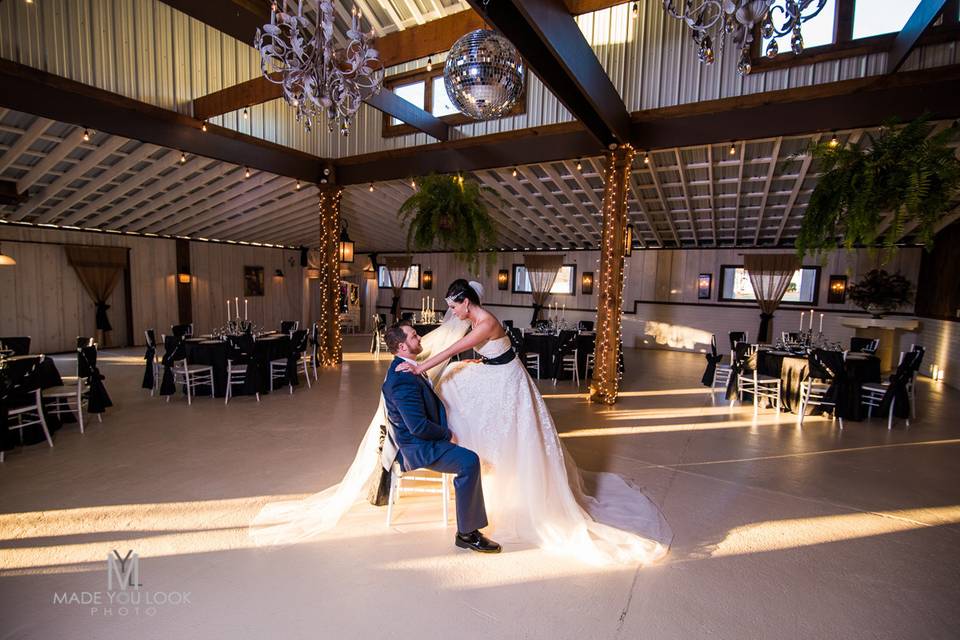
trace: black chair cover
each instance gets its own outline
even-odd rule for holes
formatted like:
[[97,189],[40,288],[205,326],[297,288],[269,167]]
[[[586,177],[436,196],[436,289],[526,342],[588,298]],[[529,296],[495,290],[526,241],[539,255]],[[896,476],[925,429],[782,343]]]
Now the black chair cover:
[[507,329],[508,338],[509,337],[513,348],[517,353],[522,355],[524,353],[523,336],[522,332],[519,328],[511,327]]
[[281,321],[280,326],[280,333],[287,334],[293,331],[297,324],[296,321]]
[[171,332],[174,337],[181,338],[186,336],[192,333],[192,324],[179,324],[177,325],[172,325]]
[[104,377],[99,371],[97,364],[97,358],[98,354],[96,346],[89,346],[78,349],[78,377],[86,379],[89,386],[88,401],[88,412],[97,414],[106,412],[106,408],[113,406],[112,402],[103,384]]
[[553,356],[553,360],[551,370],[551,378],[557,378],[562,367],[562,357],[572,354],[577,347],[576,338],[577,332],[573,330],[562,330],[559,334],[557,344],[557,348]]
[[741,373],[747,373],[753,371],[756,367],[756,354],[749,354],[751,347],[750,343],[742,342],[737,342],[734,348],[734,358],[731,364],[732,372],[728,383],[726,397],[727,400],[734,400],[738,398],[738,378]]
[[737,343],[744,342],[746,341],[746,333],[741,331],[733,331],[729,333],[729,337],[731,352],[736,348]]
[[32,394],[41,386],[39,367],[44,358],[41,354],[34,357],[11,360],[0,361],[0,450],[8,450],[14,448],[19,442],[8,429],[8,409],[32,404],[36,401]]
[[923,351],[913,351],[906,354],[894,373],[889,378],[890,383],[881,401],[878,411],[880,415],[888,415],[891,403],[895,401],[894,406],[894,415],[899,418],[909,418],[911,414],[910,409],[910,399],[907,386],[915,371],[914,367],[919,368],[919,362],[923,356]]
[[721,361],[723,357],[722,355],[718,355],[715,334],[711,341],[711,352],[706,354],[705,355],[707,363],[701,382],[705,386],[712,387],[715,377],[716,367]]
[[859,337],[853,336],[850,340],[850,352],[873,352],[869,349],[873,344],[873,339],[869,338]]
[[514,321],[512,320],[503,320],[502,322],[502,326],[506,329],[508,330],[514,326]]
[[583,331],[594,331],[594,321],[578,321],[578,330]]
[[237,365],[246,365],[243,387],[246,393],[256,393],[260,388],[261,374],[255,358],[255,340],[251,334],[244,334],[237,336],[227,336],[227,358]]
[[147,345],[144,358],[146,362],[142,384],[142,388],[147,389],[153,389],[155,385],[154,370],[154,362],[156,354],[156,342],[155,331],[149,328],[146,332]]
[[414,318],[414,313],[412,312],[402,312],[400,318],[402,320],[408,320],[412,321]]
[[831,383],[825,394],[825,401],[834,403],[834,415],[839,418],[857,419],[857,405],[860,400],[857,393],[851,393],[850,382],[846,373],[846,369],[842,352],[819,349],[814,349],[808,355],[808,378],[821,380]]
[[185,345],[182,337],[172,336],[166,336],[164,346],[165,352],[161,362],[164,369],[159,391],[159,395],[163,396],[176,394],[176,389],[172,368],[175,361],[185,359]]
[[287,357],[286,372],[286,376],[288,384],[294,386],[299,386],[299,381],[297,367],[298,361],[307,348],[308,334],[306,330],[301,329],[294,332],[291,337],[291,347]]

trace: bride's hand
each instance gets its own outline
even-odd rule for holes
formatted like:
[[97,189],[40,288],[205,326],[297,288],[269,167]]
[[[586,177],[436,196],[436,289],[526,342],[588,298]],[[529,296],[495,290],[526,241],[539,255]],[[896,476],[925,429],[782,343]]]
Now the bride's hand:
[[396,370],[400,372],[410,372],[418,376],[423,374],[423,370],[419,367],[407,362],[402,362],[397,366]]

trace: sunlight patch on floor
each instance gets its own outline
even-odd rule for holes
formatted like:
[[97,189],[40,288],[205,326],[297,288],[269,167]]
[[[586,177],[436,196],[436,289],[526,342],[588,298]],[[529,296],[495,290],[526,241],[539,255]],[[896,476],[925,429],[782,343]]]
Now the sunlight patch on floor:
[[[805,518],[777,520],[749,524],[731,530],[710,555],[714,558],[735,556],[762,552],[781,551],[822,544],[840,542],[907,531],[939,525],[960,523],[960,505],[871,512],[862,512]],[[936,520],[936,525],[930,524],[931,516]]]

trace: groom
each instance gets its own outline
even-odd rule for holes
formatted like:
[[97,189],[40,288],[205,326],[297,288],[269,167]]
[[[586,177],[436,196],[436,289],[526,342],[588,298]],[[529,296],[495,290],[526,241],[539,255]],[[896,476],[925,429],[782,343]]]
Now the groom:
[[[384,338],[389,351],[396,356],[391,364],[382,388],[388,417],[394,439],[399,448],[396,458],[405,471],[422,468],[455,475],[456,508],[458,531],[455,538],[456,546],[486,553],[499,553],[501,546],[486,537],[478,530],[488,525],[481,484],[479,459],[475,452],[456,445],[453,434],[448,430],[445,408],[426,377],[407,372],[397,372],[396,367],[404,361],[416,364],[416,357],[422,350],[419,337],[410,323],[402,322],[387,329]],[[385,460],[384,467],[389,469],[393,460]]]

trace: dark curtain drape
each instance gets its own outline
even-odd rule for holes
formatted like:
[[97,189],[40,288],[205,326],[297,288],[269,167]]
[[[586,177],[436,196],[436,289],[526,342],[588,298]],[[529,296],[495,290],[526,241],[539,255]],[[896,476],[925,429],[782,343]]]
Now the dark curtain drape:
[[65,245],[68,262],[74,269],[84,288],[93,300],[96,307],[96,329],[104,332],[113,330],[106,312],[110,306],[106,302],[119,281],[127,262],[128,248],[120,247],[85,246],[79,245]]
[[761,310],[760,316],[761,320],[757,337],[758,343],[765,343],[770,342],[770,323],[795,273],[800,267],[800,262],[798,256],[792,254],[745,254],[744,259],[744,267],[747,272],[759,306]]
[[403,287],[408,271],[412,264],[412,260],[410,256],[388,256],[383,260],[390,276],[392,290],[393,296],[391,308],[391,313],[393,317],[393,322],[398,322],[400,318],[401,299]]
[[546,305],[550,295],[550,291],[563,264],[564,254],[524,254],[524,264],[531,286],[531,292],[533,299],[533,314],[531,322],[531,327],[540,321],[542,310]]

